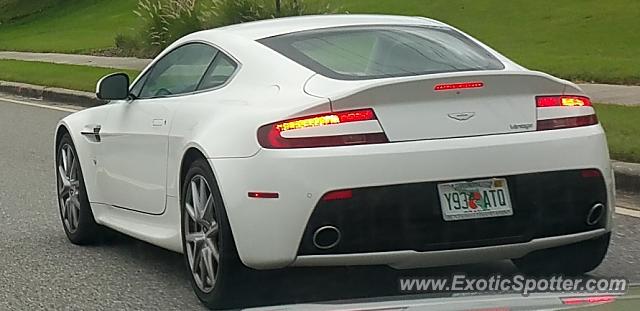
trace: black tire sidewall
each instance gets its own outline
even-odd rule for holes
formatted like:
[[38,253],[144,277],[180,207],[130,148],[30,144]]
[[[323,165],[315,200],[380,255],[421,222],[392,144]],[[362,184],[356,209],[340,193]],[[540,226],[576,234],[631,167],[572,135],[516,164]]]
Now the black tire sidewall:
[[[99,237],[99,228],[95,221],[88,198],[80,161],[80,157],[76,150],[75,146],[69,134],[65,134],[61,139],[56,149],[56,156],[55,160],[56,166],[56,189],[58,205],[58,210],[64,231],[68,238],[72,243],[81,245],[94,243]],[[62,214],[62,208],[59,196],[60,179],[58,168],[62,146],[69,145],[77,158],[79,187],[80,192],[79,195],[80,207],[78,227],[73,233],[69,231],[64,223],[64,220]]]
[[[239,259],[224,205],[218,185],[211,169],[206,161],[201,159],[195,161],[191,166],[188,171],[182,185],[180,204],[180,222],[182,246],[184,255],[184,262],[189,274],[190,281],[195,293],[202,302],[210,308],[222,309],[235,308],[234,304],[238,302],[233,298],[237,293],[233,290],[240,274],[247,269],[241,263]],[[209,185],[214,199],[214,210],[217,222],[220,227],[220,237],[219,244],[220,260],[218,264],[218,268],[215,285],[212,291],[208,293],[202,292],[195,283],[188,261],[186,249],[186,244],[184,236],[185,217],[185,203],[188,186],[192,178],[197,175],[203,176]]]

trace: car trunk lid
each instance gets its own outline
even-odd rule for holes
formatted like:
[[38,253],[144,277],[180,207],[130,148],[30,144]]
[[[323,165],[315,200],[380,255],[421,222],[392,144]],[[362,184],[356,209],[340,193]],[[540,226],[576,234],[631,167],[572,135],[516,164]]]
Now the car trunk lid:
[[333,111],[367,108],[373,108],[377,117],[389,140],[393,142],[402,141],[477,136],[534,131],[536,122],[536,95],[563,94],[567,85],[561,80],[542,73],[523,71],[487,71],[483,72],[440,74],[425,76],[358,81],[344,81],[331,79],[318,75],[311,78],[305,86],[305,91],[310,94],[330,98]]

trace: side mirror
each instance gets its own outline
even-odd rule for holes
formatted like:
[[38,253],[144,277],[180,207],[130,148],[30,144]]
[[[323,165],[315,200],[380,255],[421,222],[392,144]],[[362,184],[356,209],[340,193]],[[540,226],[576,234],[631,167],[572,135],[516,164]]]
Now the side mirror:
[[96,98],[104,100],[126,100],[129,96],[129,83],[130,83],[128,75],[124,73],[116,73],[105,76],[97,83],[96,92]]

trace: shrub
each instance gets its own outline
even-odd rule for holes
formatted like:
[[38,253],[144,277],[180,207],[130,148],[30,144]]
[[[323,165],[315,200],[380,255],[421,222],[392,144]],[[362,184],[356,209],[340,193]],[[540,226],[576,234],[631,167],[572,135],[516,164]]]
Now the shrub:
[[111,56],[113,55],[131,57],[145,57],[149,56],[141,39],[135,36],[129,35],[118,34],[115,38],[115,45],[116,49],[114,50],[110,49],[101,51],[99,53]]
[[264,1],[248,0],[204,0],[202,8],[202,15],[201,17],[205,28],[213,28],[245,22],[273,18],[266,7]]
[[139,0],[138,7],[133,13],[143,20],[143,28],[139,31],[138,36],[145,49],[147,54],[155,55],[175,40],[189,33],[202,29],[202,25],[198,16],[199,12],[196,0]]
[[192,32],[234,24],[278,17],[333,13],[339,10],[334,10],[327,4],[321,1],[313,1],[315,5],[310,5],[304,0],[139,0],[138,6],[134,13],[143,20],[142,27],[135,36],[127,36],[119,35],[116,39],[116,46],[122,54],[149,57],[154,56],[174,41],[183,36]]

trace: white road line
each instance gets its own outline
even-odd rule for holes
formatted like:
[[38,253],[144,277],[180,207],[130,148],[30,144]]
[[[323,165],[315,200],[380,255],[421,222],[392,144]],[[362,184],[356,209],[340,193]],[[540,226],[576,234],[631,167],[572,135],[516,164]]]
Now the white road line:
[[616,213],[619,214],[632,217],[639,218],[640,218],[640,211],[632,209],[625,208],[623,207],[617,206],[615,210]]
[[66,112],[76,112],[82,110],[80,109],[76,109],[60,107],[50,105],[40,104],[17,100],[0,97],[0,101],[3,101],[11,103],[29,106],[48,109]]

